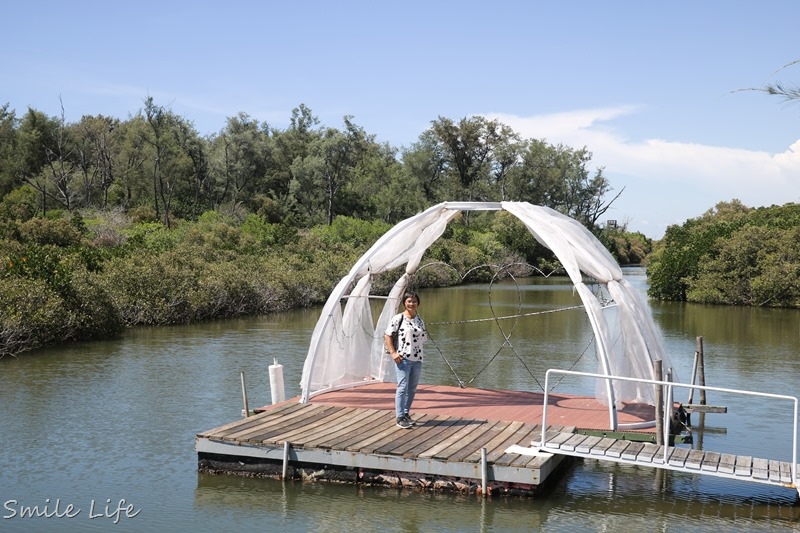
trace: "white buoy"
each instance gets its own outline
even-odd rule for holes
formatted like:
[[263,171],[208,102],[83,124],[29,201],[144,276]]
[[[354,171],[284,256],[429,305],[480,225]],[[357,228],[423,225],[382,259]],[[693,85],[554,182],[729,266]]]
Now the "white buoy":
[[277,403],[285,401],[283,370],[283,366],[277,363],[277,359],[274,359],[274,364],[269,366],[270,385],[273,405]]

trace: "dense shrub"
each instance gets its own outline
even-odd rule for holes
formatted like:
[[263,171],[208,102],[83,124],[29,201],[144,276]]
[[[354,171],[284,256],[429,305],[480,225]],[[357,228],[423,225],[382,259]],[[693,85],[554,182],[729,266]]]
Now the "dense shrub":
[[373,244],[392,227],[388,224],[379,220],[369,221],[343,216],[337,216],[331,225],[316,226],[310,230],[322,243],[328,245],[344,243],[356,248],[366,249]]
[[759,306],[800,307],[800,251],[798,241],[800,234],[800,205],[792,204],[755,209],[746,208],[736,201],[729,203],[721,203],[698,219],[690,219],[680,226],[670,226],[651,257],[648,268],[649,295],[659,299],[718,304]]
[[0,278],[0,358],[7,355],[13,355],[58,341],[68,336],[71,328],[70,315],[66,310],[63,300],[40,279]]
[[34,218],[19,224],[19,238],[23,242],[39,245],[51,245],[61,247],[66,247],[76,245],[80,243],[82,238],[80,228],[73,224],[69,223],[65,223],[65,219],[56,219]]
[[483,253],[479,249],[459,242],[454,240],[439,240],[432,245],[429,249],[429,253],[426,257],[430,260],[435,261],[440,261],[448,265],[457,272],[461,278],[467,281],[486,281],[492,278],[486,269],[479,269],[475,270],[474,267],[493,263],[492,258]]
[[34,217],[38,210],[38,194],[34,188],[29,185],[24,185],[6,194],[0,202],[0,219],[7,220],[12,220],[25,221]]
[[46,245],[27,244],[14,241],[5,240],[0,243],[0,278],[15,279],[33,279],[43,281],[50,289],[58,294],[63,295],[69,290],[70,274],[69,267],[62,261],[68,254],[67,250],[50,244]]
[[786,230],[777,230],[759,226],[746,226],[728,239],[720,240],[713,254],[701,264],[697,276],[688,281],[687,299],[692,302],[716,304],[781,307],[800,307],[800,227]]
[[265,247],[275,245],[278,241],[279,229],[279,225],[268,222],[264,216],[256,214],[251,214],[246,217],[241,226],[242,233],[251,237],[258,246]]
[[[66,309],[70,316],[70,330],[65,338],[76,340],[106,339],[115,337],[123,331],[124,325],[114,304],[109,294],[100,284],[97,276],[81,263],[72,265],[71,270],[69,293],[63,297]],[[76,256],[72,256],[71,260],[77,260]]]
[[121,232],[125,237],[125,243],[129,250],[141,253],[153,254],[157,255],[166,251],[174,249],[179,241],[182,239],[183,233],[175,229],[168,229],[160,223],[154,222],[145,222],[133,226]]
[[504,211],[497,214],[491,229],[499,243],[515,257],[521,257],[524,262],[544,272],[550,272],[560,268],[560,264],[551,251],[538,242],[528,229],[518,218]]
[[158,222],[158,218],[153,207],[148,205],[149,206],[140,206],[134,207],[128,210],[128,215],[134,224],[153,222]]
[[111,301],[118,312],[121,322],[127,326],[185,323],[190,321],[188,297],[196,286],[196,277],[191,259],[171,251],[158,255],[133,254],[128,256],[111,259],[99,278],[99,284],[109,296]]
[[205,261],[203,247],[183,245],[179,249],[154,256],[133,255],[112,259],[99,277],[99,283],[108,295],[124,324],[128,326],[158,324],[188,323],[218,318],[273,312],[319,304],[326,298],[333,285],[346,271],[335,267],[336,263],[325,258],[309,263],[303,258],[282,253],[239,257],[235,260]]
[[[125,327],[144,325],[181,324],[245,315],[262,314],[321,304],[353,265],[391,226],[383,222],[337,217],[332,224],[303,230],[287,223],[275,224],[260,215],[246,215],[239,220],[213,212],[201,214],[196,222],[175,222],[170,229],[144,215],[138,223],[118,212],[88,212],[85,218],[65,212],[51,212],[48,217],[0,221],[0,291],[4,353],[13,353],[61,341],[114,337]],[[503,277],[531,275],[530,263],[548,273],[559,267],[554,255],[536,242],[525,227],[514,218],[502,212],[493,218],[481,214],[452,223],[438,241],[426,252],[412,282],[415,287],[440,287],[466,282],[485,282]],[[774,302],[784,301],[792,295],[768,295],[767,279],[788,274],[763,268],[763,276],[750,285],[752,291]],[[386,294],[405,269],[400,267],[373,280],[373,292]],[[692,286],[699,293],[706,289],[699,284]]]
[[609,228],[606,228],[597,235],[601,243],[605,246],[620,265],[636,265],[643,264],[653,249],[653,241],[641,233],[632,233]]

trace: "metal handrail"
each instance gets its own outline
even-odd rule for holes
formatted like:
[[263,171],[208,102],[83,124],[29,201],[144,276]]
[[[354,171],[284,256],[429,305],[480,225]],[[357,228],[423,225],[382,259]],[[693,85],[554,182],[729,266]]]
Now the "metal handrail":
[[[643,383],[668,387],[668,394],[665,394],[665,416],[665,427],[668,427],[672,401],[672,387],[680,387],[703,390],[755,396],[792,401],[794,409],[792,456],[791,468],[793,481],[797,482],[798,432],[798,398],[793,396],[725,388],[672,382],[640,378],[626,377],[576,371],[554,369],[550,369],[546,372],[544,389],[541,440],[541,446],[546,448],[546,442],[547,414],[549,383],[551,373],[589,377],[603,379]],[[664,458],[666,464],[668,446],[664,445]]]

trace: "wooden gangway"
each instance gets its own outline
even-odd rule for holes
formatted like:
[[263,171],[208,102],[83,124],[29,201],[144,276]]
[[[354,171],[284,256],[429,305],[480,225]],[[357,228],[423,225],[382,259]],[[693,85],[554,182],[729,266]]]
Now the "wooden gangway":
[[787,462],[711,451],[694,450],[690,448],[658,445],[652,443],[606,438],[594,435],[578,434],[574,432],[555,431],[547,429],[544,447],[539,440],[533,440],[532,445],[543,451],[588,459],[592,459],[639,466],[665,469],[698,474],[704,474],[733,479],[767,484],[789,488],[797,488],[797,483],[793,476],[791,463]]
[[[577,457],[597,459],[619,463],[679,471],[761,483],[795,489],[800,498],[800,488],[798,456],[798,398],[793,396],[690,384],[675,383],[668,381],[611,376],[594,373],[555,369],[550,369],[546,372],[543,404],[542,425],[546,427],[549,405],[549,383],[553,376],[582,376],[601,380],[635,382],[661,388],[663,395],[663,428],[669,428],[673,402],[673,389],[680,388],[727,393],[774,402],[790,402],[793,407],[791,441],[787,447],[793,457],[791,462],[726,453],[604,438],[596,436],[576,435],[572,432],[553,432],[542,430],[540,438],[533,442],[540,450]],[[657,442],[670,442],[669,434],[665,433]]]

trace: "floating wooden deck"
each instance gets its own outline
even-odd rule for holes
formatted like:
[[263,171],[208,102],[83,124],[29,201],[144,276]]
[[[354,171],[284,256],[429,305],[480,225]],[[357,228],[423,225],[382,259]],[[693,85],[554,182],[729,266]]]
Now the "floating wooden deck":
[[[385,410],[314,404],[289,403],[197,435],[196,447],[201,459],[201,469],[239,470],[234,463],[240,464],[245,471],[277,474],[286,461],[290,477],[315,477],[343,480],[342,470],[352,471],[354,480],[445,488],[457,484],[475,486],[483,476],[483,464],[491,464],[491,484],[512,484],[522,490],[531,490],[540,485],[564,457],[531,450],[529,444],[541,430],[539,425],[514,421],[480,420],[437,415],[422,415],[417,418],[418,425],[409,430],[396,427],[393,413]],[[242,462],[241,458],[265,461],[258,467],[256,462]],[[236,458],[229,461],[221,460],[221,455]],[[558,426],[555,431],[568,431],[572,429]],[[333,472],[324,473],[319,470],[329,467]],[[218,466],[228,461],[232,465]],[[483,461],[482,448],[487,455]]]
[[[675,446],[660,446],[647,441],[646,432],[634,432],[639,439],[618,439],[581,433],[582,429],[600,431],[608,427],[608,409],[592,398],[548,394],[547,431],[542,445],[543,394],[527,392],[474,389],[422,385],[417,391],[413,415],[419,424],[411,429],[400,429],[394,422],[394,383],[374,383],[351,389],[325,393],[302,405],[297,399],[259,409],[257,414],[196,435],[196,445],[200,470],[261,475],[446,489],[517,493],[536,493],[565,458],[570,456],[688,472],[796,488],[791,463]],[[652,406],[624,405],[617,413],[620,425],[653,419]]]
[[[472,489],[485,479],[488,490],[535,492],[564,459],[563,455],[556,455],[531,448],[530,443],[541,435],[542,394],[516,391],[502,391],[421,385],[417,392],[413,415],[419,424],[411,429],[397,428],[394,418],[394,383],[374,383],[351,389],[331,392],[317,396],[310,403],[300,404],[296,399],[260,409],[256,415],[198,434],[196,444],[201,470],[218,471],[238,471],[256,474],[337,479],[441,488]],[[548,413],[552,435],[575,430],[576,425],[587,428],[607,428],[609,410],[593,399],[566,395],[550,395]],[[652,416],[652,407],[630,406],[619,415],[624,422],[638,422]]]

